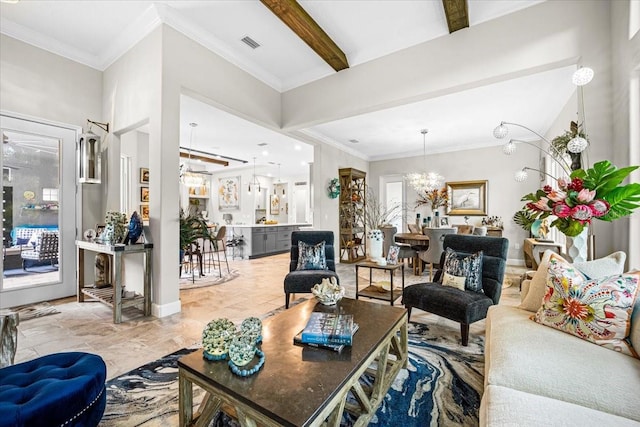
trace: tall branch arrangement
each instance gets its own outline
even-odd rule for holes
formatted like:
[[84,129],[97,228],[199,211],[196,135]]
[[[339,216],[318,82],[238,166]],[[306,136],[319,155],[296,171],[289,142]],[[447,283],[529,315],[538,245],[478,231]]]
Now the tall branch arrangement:
[[389,206],[387,206],[381,202],[368,185],[365,192],[365,224],[368,230],[378,229],[385,224],[388,224],[402,217],[403,209],[401,203],[395,203]]
[[440,207],[447,207],[449,200],[448,193],[446,187],[442,187],[444,188],[431,190],[420,192],[416,201],[416,208],[421,206],[426,205],[431,207],[432,211],[434,211]]

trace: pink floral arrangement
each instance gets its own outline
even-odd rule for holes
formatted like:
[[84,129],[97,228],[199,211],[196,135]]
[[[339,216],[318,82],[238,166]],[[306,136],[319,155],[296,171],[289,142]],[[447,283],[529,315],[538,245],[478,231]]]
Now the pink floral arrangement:
[[620,185],[625,178],[639,166],[634,166],[618,169],[606,160],[595,164],[592,168],[585,170],[579,169],[572,172],[570,180],[557,179],[557,189],[547,185],[536,192],[524,196],[522,200],[527,202],[524,209],[532,214],[534,219],[543,219],[553,215],[557,218],[550,225],[556,227],[567,236],[576,236],[582,232],[585,226],[591,224],[592,219],[611,221],[631,214],[632,210],[640,206],[640,184],[636,183]]

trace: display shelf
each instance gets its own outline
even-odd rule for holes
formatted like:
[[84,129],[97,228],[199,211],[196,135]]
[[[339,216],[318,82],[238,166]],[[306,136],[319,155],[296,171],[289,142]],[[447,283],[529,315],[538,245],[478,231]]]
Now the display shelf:
[[366,257],[365,221],[365,203],[366,181],[366,173],[352,168],[344,168],[339,170],[339,176],[341,189],[339,203],[339,211],[340,233],[339,239],[340,245],[340,262],[347,263],[352,263],[360,261]]

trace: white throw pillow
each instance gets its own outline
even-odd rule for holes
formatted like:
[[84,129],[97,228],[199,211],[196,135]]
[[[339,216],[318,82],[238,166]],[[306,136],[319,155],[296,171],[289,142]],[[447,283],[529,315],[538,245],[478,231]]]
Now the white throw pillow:
[[[591,279],[595,279],[607,276],[624,273],[623,272],[626,255],[623,251],[618,251],[605,257],[586,262],[576,263],[574,267]],[[556,253],[548,249],[543,255],[539,266],[530,283],[528,292],[518,308],[533,312],[537,312],[541,305],[545,293],[547,273],[550,255]],[[640,330],[637,334],[640,335]]]
[[606,276],[623,273],[626,257],[626,253],[622,251],[617,251],[605,257],[590,261],[573,263],[573,266],[587,276],[588,279],[594,279]]
[[[632,346],[636,352],[640,355],[640,293],[638,298],[637,298],[631,318],[631,323],[629,337]],[[634,268],[630,273],[638,272],[638,270]]]
[[442,284],[444,286],[448,286],[456,288],[464,291],[465,287],[466,277],[464,276],[455,276],[451,274],[445,272],[443,275]]

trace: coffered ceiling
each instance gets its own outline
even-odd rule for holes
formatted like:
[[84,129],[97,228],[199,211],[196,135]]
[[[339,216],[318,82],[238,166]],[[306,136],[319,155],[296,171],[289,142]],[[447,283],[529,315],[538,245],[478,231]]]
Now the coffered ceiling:
[[[291,26],[277,15],[279,5],[291,5],[289,0],[205,1],[102,1],[22,0],[15,4],[0,3],[0,29],[2,33],[100,70],[104,69],[161,23],[171,26],[281,92],[336,73],[333,67],[291,29],[309,24],[300,21]],[[487,145],[493,127],[501,120],[520,121],[543,132],[573,93],[569,67],[399,107],[319,125],[301,131],[323,141],[340,146],[365,159],[372,160],[414,155],[422,152],[421,128],[430,128],[427,143],[429,151],[445,151]],[[438,37],[447,37],[451,29],[464,28],[466,19],[471,26],[535,5],[540,0],[441,0],[324,0],[300,0],[301,9],[344,54],[347,66],[352,67]],[[227,114],[194,100],[183,98],[181,116],[181,145],[251,161],[254,156],[262,158],[261,142],[269,143],[273,153],[281,151],[292,158],[263,160],[265,164],[281,163],[283,168],[309,160],[310,149],[290,150],[299,142],[281,134],[252,125],[240,119],[232,125],[228,117],[207,132],[204,122]],[[190,142],[188,122],[204,121]],[[337,54],[333,47],[325,46],[330,55]],[[254,49],[243,40],[261,45]]]

